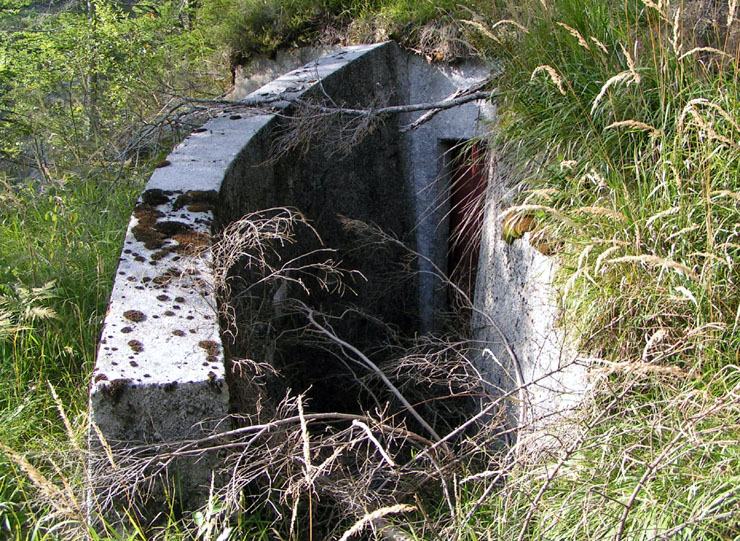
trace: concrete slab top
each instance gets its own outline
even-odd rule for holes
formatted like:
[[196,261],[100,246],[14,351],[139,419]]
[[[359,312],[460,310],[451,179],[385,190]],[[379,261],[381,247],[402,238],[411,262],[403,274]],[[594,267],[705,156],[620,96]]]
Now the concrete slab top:
[[159,385],[224,379],[224,369],[212,283],[209,247],[212,212],[209,207],[216,192],[173,192],[147,189],[141,203],[137,206],[126,236],[125,243],[100,343],[93,383],[95,388],[106,387],[111,381],[129,380],[132,384]]
[[[214,292],[210,250],[212,225],[221,187],[230,167],[258,133],[277,117],[271,111],[299,97],[323,79],[366,53],[385,44],[347,47],[286,74],[251,94],[243,102],[229,105],[225,112],[213,118],[178,145],[154,172],[130,220],[103,329],[91,386],[91,402],[101,411],[100,401],[112,397],[111,389],[123,383],[138,396],[145,390],[185,383],[225,385],[225,364]],[[92,417],[105,433],[105,424],[113,421],[104,414],[100,419],[93,407]],[[249,108],[251,102],[260,102],[260,108]],[[225,414],[227,406],[225,402],[220,406]]]

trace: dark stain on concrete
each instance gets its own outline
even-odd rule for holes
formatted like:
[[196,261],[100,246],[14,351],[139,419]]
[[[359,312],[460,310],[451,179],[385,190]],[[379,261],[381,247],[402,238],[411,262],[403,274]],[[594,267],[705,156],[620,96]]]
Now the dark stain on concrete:
[[140,311],[136,310],[130,310],[123,313],[123,316],[127,319],[133,322],[141,322],[146,319],[146,315]]

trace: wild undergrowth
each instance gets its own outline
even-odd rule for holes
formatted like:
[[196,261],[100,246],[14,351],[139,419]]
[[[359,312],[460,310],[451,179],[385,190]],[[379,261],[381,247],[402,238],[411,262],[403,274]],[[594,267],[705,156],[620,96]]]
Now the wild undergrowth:
[[189,11],[166,1],[126,7],[103,1],[38,4],[24,0],[6,0],[0,10],[0,358],[0,538],[37,539],[58,537],[72,519],[80,522],[81,497],[74,506],[67,497],[83,482],[88,380],[125,230],[135,200],[163,151],[201,120],[183,102],[187,97],[213,95],[223,90],[221,77],[206,72],[218,62],[189,20]]
[[519,193],[507,214],[534,217],[533,238],[553,251],[559,262],[564,323],[580,328],[583,353],[589,357],[593,398],[566,428],[578,437],[530,459],[518,459],[472,519],[494,538],[539,539],[733,539],[740,536],[738,442],[740,438],[738,349],[740,224],[738,65],[736,3],[625,1],[617,4],[563,1],[503,5],[507,17],[500,20],[471,19],[470,23],[491,41],[493,56],[503,61],[498,149]]
[[[7,122],[2,156],[11,172],[0,196],[0,344],[2,376],[0,387],[0,476],[0,535],[20,539],[54,538],[70,531],[93,538],[301,538],[296,532],[325,532],[346,538],[372,531],[401,531],[415,539],[740,539],[740,302],[738,260],[740,253],[740,105],[738,101],[738,15],[736,2],[626,0],[619,3],[564,0],[469,4],[418,2],[236,2],[218,0],[183,13],[167,3],[142,8],[138,22],[125,21],[125,33],[106,35],[113,51],[116,38],[150,51],[163,41],[141,37],[167,17],[175,34],[208,26],[213,35],[193,33],[177,46],[208,62],[227,56],[214,40],[243,56],[310,41],[347,42],[397,38],[437,61],[475,52],[503,63],[493,149],[511,179],[514,202],[507,213],[533,219],[529,238],[558,260],[564,325],[580,329],[581,352],[590,365],[591,395],[576,414],[545,429],[520,430],[518,444],[505,450],[493,444],[508,428],[494,422],[483,433],[470,430],[482,418],[473,413],[436,435],[388,410],[316,417],[302,394],[275,402],[267,420],[245,418],[227,445],[244,451],[230,455],[231,483],[194,516],[172,518],[146,532],[133,515],[119,528],[85,529],[75,503],[84,498],[84,461],[74,445],[84,440],[87,379],[124,226],[135,196],[158,151],[157,144],[128,147],[121,136],[148,114],[143,107],[114,126],[99,126],[99,112],[110,114],[121,103],[173,104],[166,97],[194,91],[203,78],[167,87],[165,94],[128,93],[127,87],[150,88],[162,73],[168,55],[150,60],[154,79],[128,64],[127,78],[114,76],[118,56],[92,55],[70,64],[74,47],[90,37],[81,22],[44,27],[69,39],[51,52],[70,69],[48,72],[25,94],[29,73],[3,61],[4,108],[24,104],[14,125]],[[352,385],[399,407],[393,388],[426,418],[460,412],[458,397],[488,398],[470,360],[473,343],[449,338],[392,345],[395,363],[383,366],[390,388],[360,355],[350,361],[363,369]],[[295,303],[288,305],[315,346],[347,361],[347,348],[332,331],[333,319]],[[124,19],[120,12],[101,4],[98,33]],[[79,92],[109,80],[120,101]],[[41,63],[39,49],[17,47],[25,63]],[[245,362],[243,368],[259,384],[269,369]],[[130,151],[99,154],[101,140],[109,149]],[[25,20],[21,8],[11,24]],[[37,31],[23,38],[37,44]]]
[[[87,380],[94,361],[94,348],[105,311],[117,259],[130,210],[140,186],[138,182],[119,186],[112,192],[105,186],[70,181],[64,186],[50,188],[39,194],[32,189],[14,190],[6,186],[0,204],[2,215],[0,222],[0,352],[2,376],[0,387],[0,439],[4,447],[29,457],[38,453],[55,455],[58,466],[65,469],[69,464],[60,449],[71,449],[70,435],[62,423],[51,389],[55,389],[75,428],[75,443],[83,442]],[[5,452],[0,460],[0,529],[3,536],[23,536],[22,531],[44,515],[43,511],[35,518],[27,504],[33,500],[36,487],[25,479],[24,472]],[[37,537],[47,527],[42,520]]]

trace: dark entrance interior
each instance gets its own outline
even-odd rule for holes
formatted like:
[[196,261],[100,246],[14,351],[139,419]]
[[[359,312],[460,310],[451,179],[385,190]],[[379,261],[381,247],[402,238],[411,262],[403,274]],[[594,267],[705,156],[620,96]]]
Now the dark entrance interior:
[[[478,263],[486,186],[486,180],[484,162],[484,153],[480,143],[468,141],[454,141],[445,143],[445,167],[449,181],[449,234],[447,267],[451,281],[461,289],[472,300],[474,292]],[[454,306],[454,294],[450,300]]]

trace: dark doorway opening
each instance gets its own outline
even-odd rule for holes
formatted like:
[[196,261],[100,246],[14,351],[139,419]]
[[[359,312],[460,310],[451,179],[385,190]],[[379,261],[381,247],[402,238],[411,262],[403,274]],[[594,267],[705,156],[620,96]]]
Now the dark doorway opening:
[[[447,266],[450,280],[472,300],[474,294],[480,248],[486,185],[484,150],[481,143],[468,141],[447,142],[445,155],[449,181],[449,233]],[[450,294],[451,307],[455,308],[457,295]]]

